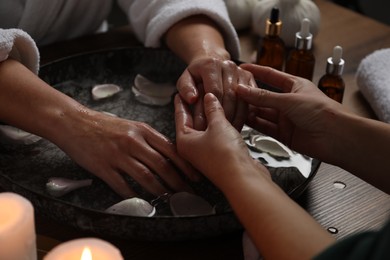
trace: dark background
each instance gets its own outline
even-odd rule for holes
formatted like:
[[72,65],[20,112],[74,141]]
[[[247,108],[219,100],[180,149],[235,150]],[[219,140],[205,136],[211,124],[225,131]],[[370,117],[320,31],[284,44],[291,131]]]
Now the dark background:
[[[370,0],[329,0],[337,4],[355,11],[371,18],[390,25],[390,15],[387,13],[390,9],[390,0],[374,0],[376,1]],[[111,28],[128,24],[127,17],[119,7],[116,1],[113,1],[113,7],[111,13],[108,18],[109,25]]]

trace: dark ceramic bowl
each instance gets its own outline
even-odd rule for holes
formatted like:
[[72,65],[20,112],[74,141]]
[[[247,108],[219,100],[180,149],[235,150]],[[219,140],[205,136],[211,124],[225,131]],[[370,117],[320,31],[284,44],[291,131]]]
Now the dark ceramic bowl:
[[[107,185],[77,165],[57,147],[48,141],[43,139],[36,143],[29,145],[4,144],[0,146],[0,184],[5,190],[19,193],[30,200],[38,213],[59,222],[86,231],[91,231],[104,236],[143,240],[168,241],[203,238],[221,235],[242,229],[222,194],[210,183],[206,181],[194,185],[195,191],[216,207],[216,215],[175,217],[162,211],[153,217],[142,217],[124,216],[105,213],[104,209],[122,200]],[[126,48],[82,54],[59,60],[41,67],[40,77],[54,87],[77,100],[83,104],[96,110],[110,112],[124,118],[146,122],[165,135],[175,139],[173,104],[160,107],[150,106],[139,103],[130,90],[135,76],[141,74],[157,82],[175,82],[186,66],[170,52],[162,49],[134,48]],[[316,172],[320,164],[318,160],[312,160],[312,168],[309,177],[304,177],[295,167],[270,168],[274,180],[289,195],[294,198],[300,195]],[[75,179],[93,178],[93,182],[91,186],[76,190],[60,198],[51,197],[46,190],[46,181],[53,176]],[[91,86],[103,83],[113,83],[122,87],[123,91],[112,98],[96,101],[91,98]],[[129,183],[138,191],[143,198],[150,200],[150,195],[144,193],[130,178]]]

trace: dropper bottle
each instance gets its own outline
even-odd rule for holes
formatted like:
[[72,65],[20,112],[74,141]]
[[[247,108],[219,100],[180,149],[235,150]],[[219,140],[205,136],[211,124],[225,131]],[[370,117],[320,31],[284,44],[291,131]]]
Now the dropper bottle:
[[342,75],[345,62],[342,58],[342,47],[336,45],[333,50],[333,55],[327,59],[326,74],[321,77],[318,84],[319,89],[323,92],[329,97],[341,103],[342,101],[345,88],[345,84],[343,78],[340,76]]
[[282,71],[284,63],[285,55],[285,45],[283,40],[279,37],[281,30],[282,26],[282,22],[279,18],[279,9],[275,7],[271,10],[270,18],[266,20],[266,25],[265,36],[260,40],[257,55],[256,63],[259,65],[268,66],[276,69]]
[[295,48],[291,50],[287,58],[285,72],[294,75],[305,78],[311,81],[313,77],[314,70],[315,64],[315,58],[312,51],[312,43],[313,37],[310,31],[310,19],[304,18],[301,23],[301,27],[300,31],[296,33],[295,44]]

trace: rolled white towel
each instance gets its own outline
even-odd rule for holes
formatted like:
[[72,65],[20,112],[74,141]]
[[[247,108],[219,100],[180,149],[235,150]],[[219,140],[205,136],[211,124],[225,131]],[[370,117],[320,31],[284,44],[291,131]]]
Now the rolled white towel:
[[372,108],[379,120],[390,123],[390,48],[375,51],[364,58],[359,65],[356,77],[358,87]]
[[19,29],[0,29],[0,62],[5,60],[9,57],[17,60],[24,65],[33,72],[37,75],[39,68],[39,52],[37,47],[33,39],[25,32]]

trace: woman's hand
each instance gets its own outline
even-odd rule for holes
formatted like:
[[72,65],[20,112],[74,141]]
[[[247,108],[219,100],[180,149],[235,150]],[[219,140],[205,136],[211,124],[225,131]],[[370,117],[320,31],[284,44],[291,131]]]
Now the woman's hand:
[[212,19],[206,15],[194,15],[185,18],[179,21],[168,30],[164,38],[165,42],[169,48],[187,64],[187,68],[180,77],[177,83],[177,88],[182,98],[187,103],[194,106],[194,128],[200,130],[204,130],[206,126],[205,117],[203,107],[203,95],[207,93],[213,93],[218,99],[222,105],[227,118],[237,130],[241,130],[245,120],[247,112],[247,105],[236,98],[235,89],[238,84],[242,84],[255,86],[253,76],[248,72],[241,69],[231,60],[231,56],[225,45],[225,39],[234,43],[235,35],[230,39],[224,38],[226,35],[219,25]]
[[344,107],[326,96],[310,81],[275,70],[271,68],[248,64],[243,64],[240,68],[250,71],[256,79],[265,84],[267,84],[279,89],[283,93],[276,93],[264,89],[247,87],[240,85],[237,89],[237,95],[251,105],[247,124],[263,133],[273,137],[279,140],[291,148],[297,151],[326,161],[334,153],[333,144],[334,139],[328,131],[336,112],[344,111]]
[[[148,191],[158,196],[170,190],[178,191],[190,189],[183,180],[180,171],[193,180],[197,178],[197,172],[177,154],[175,145],[148,125],[115,117],[89,109],[71,98],[48,85],[17,61],[10,59],[0,63],[0,120],[14,126],[43,137],[54,143],[65,152],[82,167],[103,180],[116,192],[124,197],[130,197],[135,195],[126,182],[122,175],[128,175],[138,182]],[[159,183],[158,178],[166,184]]]
[[204,113],[203,104],[203,95],[207,93],[213,93],[218,99],[222,105],[227,119],[237,130],[241,130],[246,118],[248,110],[246,103],[237,98],[235,91],[238,84],[242,84],[252,86],[256,86],[252,74],[238,67],[233,61],[210,57],[201,57],[191,62],[181,76],[177,82],[177,88],[182,98],[189,104],[194,104],[194,128],[200,130],[204,130],[207,124]]
[[[197,174],[194,169],[177,154],[175,145],[167,138],[148,125],[144,123],[122,119],[91,110],[85,110],[85,112],[72,118],[70,127],[59,136],[55,138],[58,146],[62,149],[75,161],[81,166],[103,180],[115,191],[124,197],[129,197],[137,195],[129,187],[122,175],[128,175],[136,181],[147,191],[157,196],[167,192],[174,191],[191,190],[181,176],[180,170],[193,180],[197,180]],[[164,186],[157,178],[162,179]]]

